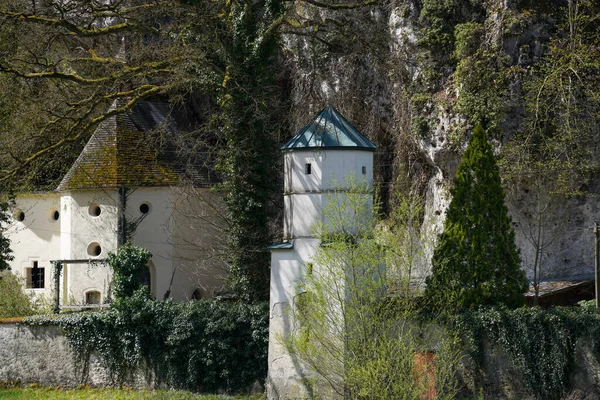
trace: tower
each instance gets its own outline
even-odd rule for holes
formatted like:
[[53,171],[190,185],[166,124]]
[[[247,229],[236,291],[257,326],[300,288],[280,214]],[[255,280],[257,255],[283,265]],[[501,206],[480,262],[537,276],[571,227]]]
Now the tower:
[[271,256],[268,398],[290,398],[306,396],[298,366],[281,344],[281,338],[290,332],[293,322],[288,312],[297,294],[298,284],[302,278],[306,265],[310,262],[321,242],[314,233],[314,225],[320,222],[326,223],[322,211],[328,201],[336,201],[336,196],[340,196],[349,180],[353,178],[372,189],[373,183],[373,154],[376,146],[350,124],[334,107],[328,105],[320,113],[281,148],[284,154],[284,241],[269,247]]

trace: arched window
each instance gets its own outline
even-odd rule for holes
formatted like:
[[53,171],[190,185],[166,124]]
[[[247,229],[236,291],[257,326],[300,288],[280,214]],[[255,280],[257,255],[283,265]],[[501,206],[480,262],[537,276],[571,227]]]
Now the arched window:
[[85,293],[85,304],[101,304],[101,293],[96,290],[92,290]]

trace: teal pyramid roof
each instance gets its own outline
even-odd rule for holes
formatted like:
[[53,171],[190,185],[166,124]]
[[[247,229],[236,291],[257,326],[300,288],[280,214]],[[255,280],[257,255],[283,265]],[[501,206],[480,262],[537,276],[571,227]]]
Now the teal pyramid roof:
[[334,107],[327,105],[315,118],[315,119],[303,128],[291,139],[280,148],[285,151],[314,148],[327,149],[359,149],[371,151],[375,150],[376,146],[346,120]]

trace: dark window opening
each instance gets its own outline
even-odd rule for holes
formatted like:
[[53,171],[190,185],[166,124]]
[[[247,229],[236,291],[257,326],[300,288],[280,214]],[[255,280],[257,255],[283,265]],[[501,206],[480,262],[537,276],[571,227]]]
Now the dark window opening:
[[101,255],[102,251],[102,249],[99,243],[93,242],[88,247],[87,251],[88,255],[93,256],[97,256]]
[[25,215],[23,211],[18,211],[15,215],[15,219],[20,222],[23,222],[25,218]]
[[139,279],[141,284],[149,288],[151,287],[151,275],[150,270],[147,266],[143,271],[140,272]]
[[366,166],[362,166],[362,174],[365,175],[366,175],[367,171],[366,170]]
[[89,211],[88,209],[90,215],[95,217],[100,216],[101,212],[101,209],[99,205],[93,205],[89,207]]
[[96,291],[91,291],[86,293],[86,297],[85,300],[86,304],[100,304],[101,299],[101,295],[100,292]]
[[306,163],[305,166],[305,174],[310,175],[312,171],[311,164],[312,163]]
[[45,288],[45,268],[38,268],[38,261],[33,261],[33,268],[27,268],[27,278],[26,276],[27,282],[27,288],[36,289],[41,289]]
[[59,219],[60,215],[59,211],[55,210],[52,215],[52,219],[56,221],[57,220]]
[[144,203],[140,205],[139,209],[142,214],[146,214],[149,213],[150,209],[150,208],[149,204],[145,203]]

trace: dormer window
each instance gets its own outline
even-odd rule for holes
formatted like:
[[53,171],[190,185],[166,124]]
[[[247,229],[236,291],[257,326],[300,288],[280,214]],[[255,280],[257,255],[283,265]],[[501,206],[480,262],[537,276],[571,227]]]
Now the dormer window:
[[306,163],[305,166],[305,174],[307,175],[311,175],[312,169],[311,163]]

